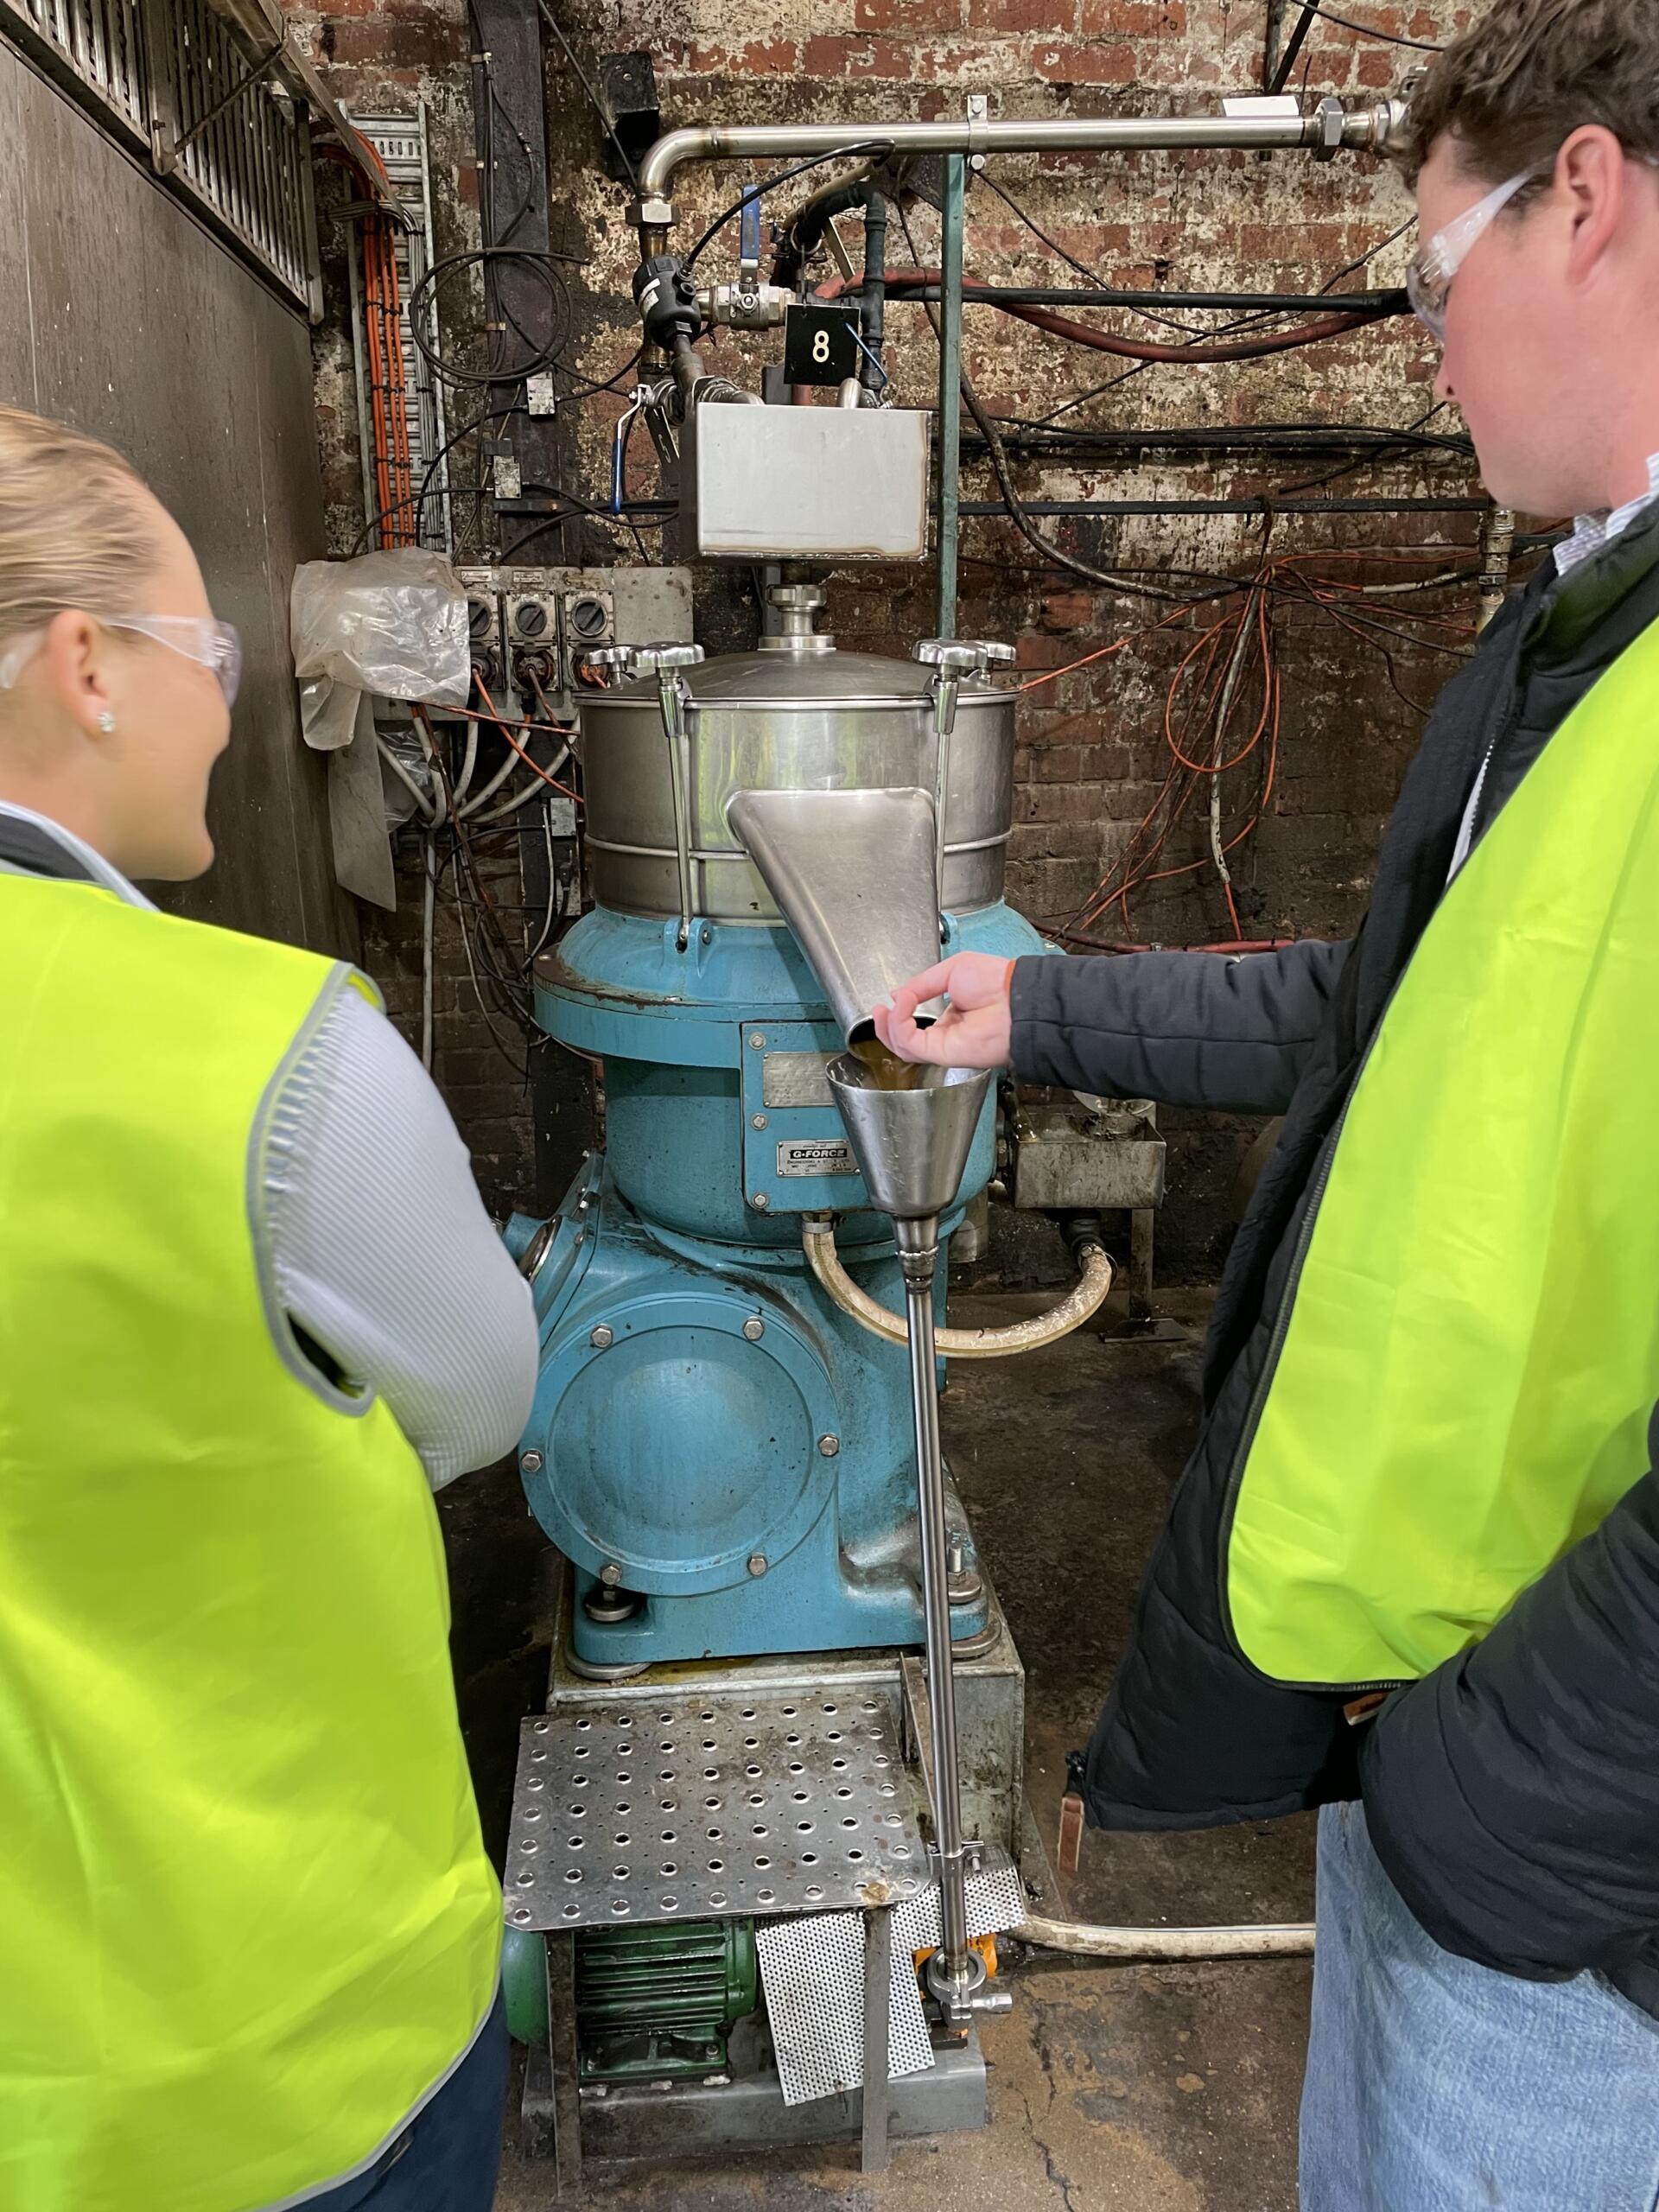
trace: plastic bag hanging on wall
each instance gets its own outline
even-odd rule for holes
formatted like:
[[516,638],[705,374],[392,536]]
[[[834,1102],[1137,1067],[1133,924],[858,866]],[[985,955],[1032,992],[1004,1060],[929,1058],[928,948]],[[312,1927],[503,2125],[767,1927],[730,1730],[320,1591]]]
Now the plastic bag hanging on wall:
[[365,693],[455,709],[467,705],[472,684],[467,598],[447,558],[429,550],[411,548],[372,553],[348,561],[302,563],[295,571],[290,598],[291,639],[301,695],[302,731],[308,744],[329,752],[351,743],[356,724],[359,696]]

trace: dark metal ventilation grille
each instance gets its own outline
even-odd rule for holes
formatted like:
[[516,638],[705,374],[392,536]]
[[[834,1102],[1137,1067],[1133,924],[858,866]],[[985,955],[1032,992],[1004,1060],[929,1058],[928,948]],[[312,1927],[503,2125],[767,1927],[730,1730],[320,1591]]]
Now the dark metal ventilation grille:
[[53,79],[150,162],[159,176],[290,298],[310,309],[316,302],[316,260],[307,114],[302,104],[274,94],[264,72],[276,55],[251,54],[205,0],[0,0],[0,27]]

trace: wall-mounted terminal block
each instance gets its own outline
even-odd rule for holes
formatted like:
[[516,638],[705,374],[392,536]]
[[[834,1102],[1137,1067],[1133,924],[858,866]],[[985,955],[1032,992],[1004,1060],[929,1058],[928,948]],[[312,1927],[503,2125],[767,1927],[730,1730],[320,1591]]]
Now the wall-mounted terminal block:
[[499,708],[510,708],[531,720],[574,721],[582,702],[601,681],[588,654],[612,645],[690,639],[692,582],[684,569],[512,566],[461,570],[472,610],[474,657]]

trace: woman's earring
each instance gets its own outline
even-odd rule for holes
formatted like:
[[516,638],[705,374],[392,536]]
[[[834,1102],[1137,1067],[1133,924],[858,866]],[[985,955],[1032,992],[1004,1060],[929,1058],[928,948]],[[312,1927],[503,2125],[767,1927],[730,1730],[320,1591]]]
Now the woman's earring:
[[98,727],[100,732],[106,735],[113,734],[116,727],[116,722],[113,712],[106,709],[101,711],[98,718]]

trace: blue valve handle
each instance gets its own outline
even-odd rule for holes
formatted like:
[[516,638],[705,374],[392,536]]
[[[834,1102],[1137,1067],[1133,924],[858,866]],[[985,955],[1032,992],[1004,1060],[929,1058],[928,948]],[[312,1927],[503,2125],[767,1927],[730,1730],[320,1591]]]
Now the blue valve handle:
[[740,262],[759,264],[761,254],[761,196],[757,191],[745,195],[741,212],[740,249]]

